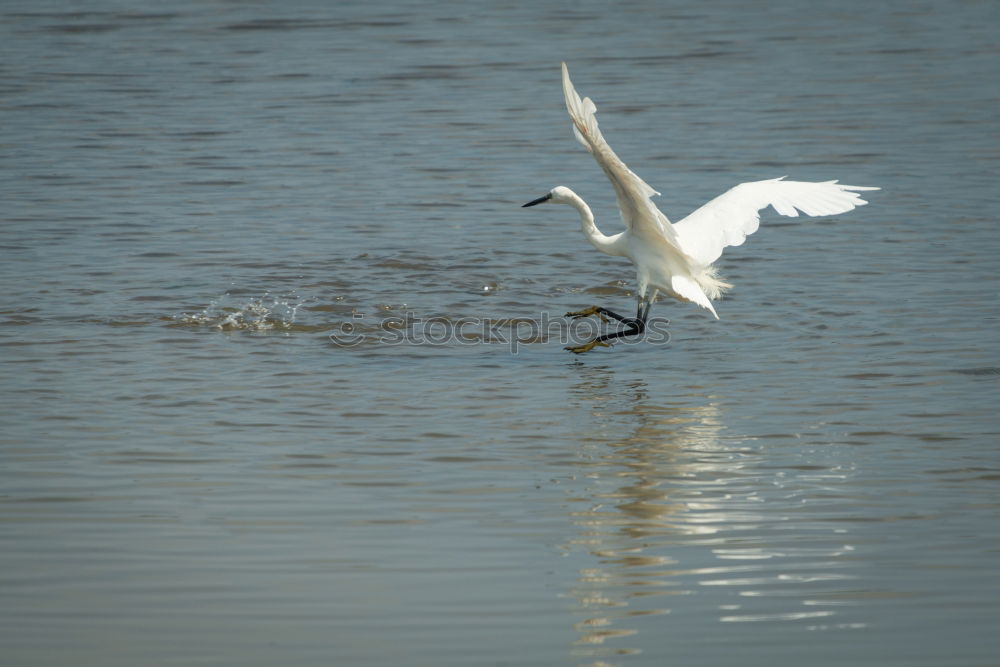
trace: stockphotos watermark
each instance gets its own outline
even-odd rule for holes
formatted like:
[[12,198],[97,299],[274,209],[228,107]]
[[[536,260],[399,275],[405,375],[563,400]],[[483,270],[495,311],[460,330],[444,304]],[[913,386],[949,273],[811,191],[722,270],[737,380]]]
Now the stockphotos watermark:
[[[470,317],[454,318],[442,316],[421,317],[408,311],[402,317],[394,316],[379,318],[367,317],[361,313],[355,313],[352,321],[345,321],[328,337],[336,346],[351,347],[371,344],[433,346],[492,344],[508,345],[512,354],[516,354],[522,345],[557,342],[564,346],[584,344],[603,334],[628,329],[626,325],[609,319],[606,323],[597,317],[575,319],[559,315],[555,316],[543,311],[537,317],[519,318],[492,318]],[[666,344],[670,342],[669,319],[652,317],[647,320],[644,332],[637,335],[625,336],[609,341],[616,344],[630,344],[641,342],[648,344]]]

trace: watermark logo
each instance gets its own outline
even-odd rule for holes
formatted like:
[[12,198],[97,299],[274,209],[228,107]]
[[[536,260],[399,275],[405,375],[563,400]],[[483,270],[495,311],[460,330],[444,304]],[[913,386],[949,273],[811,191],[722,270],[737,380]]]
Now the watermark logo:
[[[351,321],[344,321],[329,337],[333,344],[343,347],[353,347],[373,344],[390,345],[442,346],[487,344],[508,346],[513,355],[524,345],[557,342],[563,346],[584,344],[603,334],[627,330],[627,325],[612,321],[605,323],[597,318],[568,318],[564,316],[555,316],[543,311],[536,316],[523,318],[492,318],[470,317],[453,318],[442,316],[422,317],[407,311],[403,316],[367,317],[361,313],[355,313]],[[647,320],[645,330],[640,334],[620,337],[609,342],[616,344],[666,344],[670,342],[669,319],[652,317]]]

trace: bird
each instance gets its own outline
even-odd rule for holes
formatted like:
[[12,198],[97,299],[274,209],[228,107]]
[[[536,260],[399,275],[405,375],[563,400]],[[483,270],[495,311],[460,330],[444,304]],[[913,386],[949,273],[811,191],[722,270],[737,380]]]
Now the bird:
[[596,106],[590,98],[581,98],[572,84],[567,65],[562,62],[562,88],[575,137],[593,156],[613,186],[626,230],[609,236],[598,230],[592,211],[585,201],[568,187],[557,186],[544,195],[523,205],[527,208],[546,203],[570,205],[579,213],[584,236],[598,250],[608,255],[626,257],[635,265],[637,276],[637,311],[635,317],[626,317],[598,305],[565,314],[573,318],[597,316],[608,323],[608,316],[624,325],[624,329],[600,335],[586,343],[564,348],[576,354],[588,352],[597,346],[610,347],[608,341],[644,333],[651,307],[660,293],[700,306],[719,319],[712,302],[733,286],[723,280],[714,264],[726,247],[741,245],[747,236],[757,231],[761,212],[770,205],[780,215],[795,217],[801,212],[810,216],[824,216],[845,213],[868,203],[857,193],[881,188],[838,184],[837,180],[821,182],[792,181],[782,177],[739,184],[705,204],[678,222],[672,224],[651,199],[660,194],[626,166],[603,137],[596,118]]

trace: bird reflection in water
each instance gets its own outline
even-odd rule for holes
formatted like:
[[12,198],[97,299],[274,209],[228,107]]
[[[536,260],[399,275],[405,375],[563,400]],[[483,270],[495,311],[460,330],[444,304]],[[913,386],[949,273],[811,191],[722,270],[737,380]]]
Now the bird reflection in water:
[[581,568],[571,594],[577,601],[580,618],[574,627],[580,634],[573,651],[576,656],[597,660],[636,653],[640,649],[605,645],[608,640],[637,634],[638,617],[670,613],[670,597],[692,593],[677,578],[677,565],[664,546],[686,535],[684,542],[716,531],[711,526],[684,520],[696,499],[701,482],[733,474],[747,453],[721,450],[719,408],[710,395],[674,395],[669,404],[655,401],[643,380],[622,383],[609,368],[581,367],[582,378],[570,391],[581,412],[588,410],[608,437],[588,435],[583,447],[581,464],[584,487],[574,500],[589,507],[572,513],[578,532],[572,546],[585,548],[597,561],[593,567]]

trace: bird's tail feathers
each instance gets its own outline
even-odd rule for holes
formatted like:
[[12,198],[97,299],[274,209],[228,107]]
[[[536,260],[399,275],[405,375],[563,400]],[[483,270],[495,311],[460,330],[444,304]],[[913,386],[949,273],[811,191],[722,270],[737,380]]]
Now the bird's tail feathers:
[[700,282],[685,275],[678,274],[671,277],[671,291],[682,300],[693,302],[710,311],[717,320],[719,318],[713,306]]
[[695,280],[709,299],[716,300],[720,298],[725,292],[732,288],[731,284],[722,279],[717,270],[714,266],[709,266],[696,276]]

